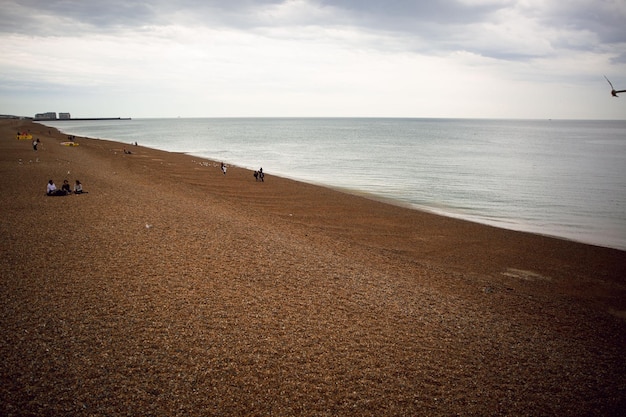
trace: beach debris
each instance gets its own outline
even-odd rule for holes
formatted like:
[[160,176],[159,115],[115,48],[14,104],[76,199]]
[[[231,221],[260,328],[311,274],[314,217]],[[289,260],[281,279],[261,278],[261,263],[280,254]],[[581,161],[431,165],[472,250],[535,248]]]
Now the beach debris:
[[524,270],[513,268],[508,268],[506,272],[502,272],[502,275],[513,278],[515,278],[526,281],[551,281],[551,278],[532,271]]
[[145,229],[151,229],[153,226],[150,224],[146,223],[145,227],[147,228]]

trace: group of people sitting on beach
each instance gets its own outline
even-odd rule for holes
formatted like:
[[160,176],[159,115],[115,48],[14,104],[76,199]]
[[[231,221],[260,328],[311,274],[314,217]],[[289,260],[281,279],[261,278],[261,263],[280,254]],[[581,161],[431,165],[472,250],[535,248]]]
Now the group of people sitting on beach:
[[[72,189],[71,191],[70,185],[67,179],[63,182],[62,188],[58,190],[52,179],[47,183],[47,192],[46,192],[48,196],[63,196],[72,194]],[[83,190],[81,182],[77,179],[74,186],[73,194],[82,194],[87,192]]]

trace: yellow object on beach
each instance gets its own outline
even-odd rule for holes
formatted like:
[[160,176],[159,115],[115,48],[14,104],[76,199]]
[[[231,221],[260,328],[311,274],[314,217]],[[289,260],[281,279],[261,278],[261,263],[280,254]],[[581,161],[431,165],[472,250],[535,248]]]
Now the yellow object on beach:
[[79,146],[79,143],[71,142],[62,142],[59,144],[66,146]]
[[20,140],[32,140],[32,135],[30,134],[24,134],[20,133],[22,134],[17,134],[17,139]]

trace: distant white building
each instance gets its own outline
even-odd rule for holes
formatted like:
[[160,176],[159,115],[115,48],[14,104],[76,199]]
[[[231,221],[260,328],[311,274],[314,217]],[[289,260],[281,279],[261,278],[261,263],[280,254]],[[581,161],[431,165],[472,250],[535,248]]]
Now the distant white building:
[[70,113],[59,113],[59,119],[71,119],[71,117]]
[[35,115],[35,120],[56,120],[57,118],[56,112],[47,112],[45,113],[39,113]]

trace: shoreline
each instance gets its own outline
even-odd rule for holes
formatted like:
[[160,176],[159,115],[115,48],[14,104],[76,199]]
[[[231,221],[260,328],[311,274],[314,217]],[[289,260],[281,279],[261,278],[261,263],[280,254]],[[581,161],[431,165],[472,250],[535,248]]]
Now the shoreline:
[[[343,180],[350,178],[350,174],[342,173],[338,170],[330,175],[323,168],[316,171],[301,171],[292,166],[292,170],[287,169],[290,165],[271,159],[265,162],[273,173],[287,178],[354,194],[366,196],[393,204],[464,220],[511,230],[527,232],[604,247],[626,250],[626,242],[619,232],[623,227],[623,222],[617,211],[601,213],[608,216],[605,221],[597,220],[603,216],[588,216],[584,210],[588,203],[566,203],[562,209],[558,207],[558,202],[549,203],[544,197],[527,202],[527,210],[516,205],[510,194],[504,193],[500,204],[490,200],[484,201],[480,199],[470,200],[468,196],[448,198],[444,192],[441,196],[430,191],[438,188],[432,184],[407,191],[399,192],[391,185],[395,183],[393,178],[386,178],[387,186],[379,182],[379,185]],[[181,150],[186,146],[173,145],[157,141],[147,146],[157,146],[153,149],[173,150],[202,158],[224,158],[223,151],[216,152],[198,152]],[[252,168],[255,160],[238,151],[239,158],[233,155],[225,162],[234,163],[241,167]],[[121,139],[108,138],[125,143],[124,136],[133,136],[133,128],[120,123]],[[542,207],[545,203],[548,210],[534,211],[532,201]],[[613,224],[612,228],[607,227],[607,223]],[[150,137],[143,140],[150,143]],[[63,130],[61,123],[56,125]],[[445,200],[445,205],[438,200]],[[72,132],[81,134],[80,130]]]
[[[255,181],[250,170],[231,165],[224,176],[217,161],[106,140],[76,137],[76,147],[59,146],[67,138],[55,129],[25,120],[0,121],[2,186],[0,230],[3,236],[0,275],[1,330],[6,338],[0,345],[0,415],[170,415],[180,411],[188,415],[451,415],[617,415],[626,405],[623,351],[626,340],[626,251],[618,250],[479,224],[390,204],[328,188],[268,175],[263,183]],[[88,194],[59,197],[45,197],[45,184],[51,178],[56,182],[80,180]],[[15,141],[15,129],[29,129],[42,140],[36,153],[28,141]]]

